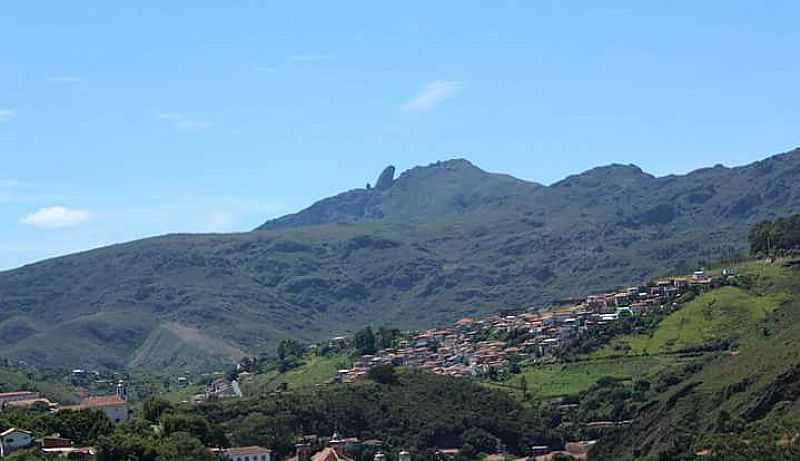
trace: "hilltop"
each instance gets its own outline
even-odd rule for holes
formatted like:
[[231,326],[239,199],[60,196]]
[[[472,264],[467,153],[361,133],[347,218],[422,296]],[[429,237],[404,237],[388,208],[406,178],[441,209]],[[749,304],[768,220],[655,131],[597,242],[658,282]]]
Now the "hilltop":
[[409,170],[396,177],[392,167],[382,173],[374,187],[355,189],[319,202],[295,214],[269,221],[252,232],[206,235],[169,235],[121,244],[46,261],[0,273],[0,355],[39,366],[156,367],[218,366],[233,362],[244,353],[272,349],[282,338],[316,341],[371,324],[413,328],[449,322],[464,316],[514,309],[637,282],[656,274],[695,267],[699,263],[740,252],[749,226],[759,220],[787,215],[800,209],[800,149],[744,166],[707,168],[684,175],[655,177],[632,165],[613,165],[592,169],[547,186],[484,171],[465,160],[451,160]]

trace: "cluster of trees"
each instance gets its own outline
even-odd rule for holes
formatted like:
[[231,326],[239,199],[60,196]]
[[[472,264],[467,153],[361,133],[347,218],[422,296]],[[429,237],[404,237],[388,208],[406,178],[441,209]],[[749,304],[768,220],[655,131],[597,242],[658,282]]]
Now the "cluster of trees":
[[[211,424],[202,416],[183,413],[165,400],[156,397],[147,399],[142,406],[141,418],[135,418],[116,427],[102,412],[96,410],[66,411],[52,412],[44,405],[38,405],[28,408],[8,408],[0,413],[0,431],[13,427],[23,428],[32,432],[38,437],[58,433],[74,442],[78,446],[94,446],[97,452],[95,460],[100,461],[181,461],[187,460],[211,461],[212,457],[207,447],[228,447],[228,442],[220,427]],[[47,459],[38,449],[16,451],[5,459],[9,461],[35,461]],[[160,424],[161,432],[153,431],[153,424]]]
[[301,365],[306,350],[306,346],[302,343],[298,341],[289,339],[280,342],[278,346],[277,351],[279,370],[282,373],[297,367]]
[[114,431],[113,423],[101,412],[96,410],[69,411],[51,412],[47,406],[41,403],[29,408],[8,408],[0,412],[0,432],[12,427],[23,428],[41,436],[58,433],[80,445],[92,444],[102,436],[110,434]]
[[296,434],[331,434],[336,431],[363,439],[382,439],[391,447],[414,450],[416,459],[432,459],[434,447],[463,447],[468,441],[476,451],[487,452],[487,445],[464,439],[470,429],[480,429],[482,434],[490,434],[494,447],[499,439],[512,452],[526,454],[530,446],[539,444],[558,445],[563,442],[550,425],[551,419],[541,415],[538,410],[522,404],[503,391],[490,389],[470,381],[432,375],[424,372],[408,370],[391,370],[387,368],[374,373],[369,380],[348,386],[332,386],[271,395],[269,399],[241,399],[211,402],[189,409],[194,414],[202,416],[231,436],[231,442],[237,444],[258,444],[270,447],[285,455],[291,452]]
[[755,255],[763,255],[772,256],[781,255],[800,250],[800,213],[787,218],[779,218],[773,221],[767,220],[758,223],[751,227],[748,237],[751,253]]
[[367,327],[358,331],[354,336],[354,346],[358,354],[365,355],[375,354],[378,350],[393,347],[395,341],[401,332],[397,329],[386,327],[380,327],[376,334],[371,327]]

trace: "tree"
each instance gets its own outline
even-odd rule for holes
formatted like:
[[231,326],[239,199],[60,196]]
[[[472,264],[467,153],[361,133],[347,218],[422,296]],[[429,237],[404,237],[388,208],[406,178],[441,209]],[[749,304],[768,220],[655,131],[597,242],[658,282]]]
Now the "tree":
[[144,401],[143,406],[143,416],[149,421],[153,423],[158,423],[164,413],[173,408],[173,405],[165,399],[157,396],[151,396]]
[[527,399],[528,397],[528,384],[527,379],[525,375],[520,376],[520,386],[523,396],[523,398]]
[[48,433],[59,433],[63,436],[72,440],[79,445],[88,445],[94,443],[98,438],[113,433],[114,427],[112,423],[105,414],[98,410],[90,409],[77,411],[60,411],[53,414],[49,419],[49,423],[46,428]]
[[284,372],[290,370],[299,366],[300,362],[305,351],[305,346],[300,342],[290,339],[280,341],[277,351],[279,360],[279,371]]
[[480,428],[470,428],[463,433],[463,442],[464,446],[472,446],[477,453],[495,453],[497,446],[497,438],[492,434]]
[[128,433],[118,432],[111,435],[100,438],[95,446],[96,455],[95,456],[97,461],[127,461],[131,460],[142,461],[156,461],[158,456],[157,445],[153,438],[133,433]]
[[201,441],[184,432],[177,432],[162,440],[158,447],[158,461],[214,461],[210,452]]
[[280,360],[285,360],[289,359],[293,357],[300,357],[305,353],[305,348],[302,343],[295,340],[290,339],[286,339],[281,341],[278,346],[277,352]]
[[455,461],[472,461],[477,459],[479,451],[472,445],[466,442],[459,450],[456,456]]
[[25,450],[19,450],[12,453],[4,458],[3,457],[4,461],[46,461],[47,459],[43,453],[39,450],[35,449],[27,449]]
[[355,333],[354,341],[356,349],[360,355],[370,355],[376,353],[376,339],[371,327],[367,327]]
[[394,344],[395,339],[396,339],[400,332],[398,329],[383,326],[378,329],[377,335],[377,347],[381,349],[391,348]]
[[380,365],[371,368],[367,374],[367,378],[377,383],[389,385],[396,384],[398,380],[394,366],[386,365]]
[[207,419],[201,416],[189,415],[177,415],[169,414],[162,418],[163,431],[165,435],[169,436],[176,433],[186,433],[207,443],[211,440],[211,428]]
[[573,461],[574,459],[573,457],[562,452],[559,452],[552,456],[551,460],[554,461]]
[[294,434],[290,431],[286,422],[282,417],[270,418],[259,412],[249,414],[238,424],[233,436],[238,444],[243,445],[259,445],[269,447],[282,453],[288,453],[294,446]]

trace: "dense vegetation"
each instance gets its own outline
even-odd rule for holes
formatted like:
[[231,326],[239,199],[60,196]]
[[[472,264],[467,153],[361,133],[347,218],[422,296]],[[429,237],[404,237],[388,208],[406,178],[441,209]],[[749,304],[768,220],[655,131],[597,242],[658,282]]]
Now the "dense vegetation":
[[[683,331],[675,328],[680,324],[662,323],[665,335],[670,335],[688,344],[718,344],[718,339],[729,338],[723,349],[689,365],[678,372],[667,373],[645,404],[635,414],[634,424],[626,430],[609,433],[591,453],[594,459],[667,459],[672,460],[695,459],[696,453],[702,452],[712,459],[750,460],[793,459],[797,456],[800,427],[800,395],[798,391],[800,360],[796,352],[800,333],[800,274],[795,260],[778,260],[753,262],[737,267],[739,287],[713,291],[697,299],[694,305],[700,316],[687,318]],[[668,353],[673,346],[658,338],[656,333],[652,345]],[[702,312],[710,306],[709,321],[703,321]],[[640,340],[631,337],[625,340],[635,343]]]
[[[562,445],[563,437],[551,428],[551,421],[537,410],[522,404],[504,392],[490,389],[468,381],[435,376],[424,372],[398,371],[390,367],[379,367],[371,371],[369,379],[354,385],[313,387],[240,399],[218,400],[194,407],[175,405],[159,397],[148,398],[132,420],[116,427],[100,412],[90,411],[50,413],[45,407],[6,410],[0,414],[0,431],[10,427],[27,428],[38,436],[59,433],[81,445],[96,445],[98,461],[160,461],[209,459],[206,447],[244,446],[256,444],[272,448],[282,455],[291,454],[297,436],[302,434],[328,436],[337,431],[366,440],[379,439],[386,442],[385,450],[392,455],[402,449],[413,450],[418,459],[431,459],[435,448],[462,448],[460,460],[478,459],[480,453],[492,453],[498,450],[500,441],[510,452],[525,453],[530,445],[539,444]],[[371,459],[372,452],[359,453],[359,459]],[[24,452],[31,457],[22,459],[37,459],[32,452]],[[153,424],[160,426],[158,431],[153,430]]]
[[387,367],[372,372],[371,379],[355,385],[303,389],[295,392],[286,392],[233,401],[212,402],[190,410],[232,434],[232,444],[263,444],[287,454],[292,448],[296,434],[328,435],[341,430],[345,436],[384,440],[392,450],[409,449],[420,455],[417,459],[431,459],[432,448],[458,448],[464,445],[467,430],[479,430],[493,438],[493,447],[480,451],[495,450],[497,440],[502,441],[512,453],[526,453],[529,446],[535,444],[562,444],[562,439],[548,427],[550,422],[535,410],[517,401],[504,392],[486,388],[470,381],[436,376],[421,372],[404,371],[397,373]]
[[800,213],[789,217],[776,219],[772,221],[768,220],[762,221],[753,226],[748,236],[752,254],[760,255],[779,255],[800,251]]
[[587,171],[546,187],[478,169],[462,159],[409,170],[396,179],[380,181],[381,187],[354,190],[325,200],[300,213],[265,224],[259,231],[222,235],[171,235],[112,246],[0,273],[0,355],[41,366],[191,368],[222,366],[256,351],[273,350],[282,339],[319,340],[369,325],[392,325],[403,328],[450,322],[464,316],[515,308],[631,283],[675,267],[694,268],[699,261],[733,256],[744,249],[744,238],[751,222],[789,214],[800,208],[800,149],[740,168],[711,167],[680,176],[654,177],[633,166],[613,165]]

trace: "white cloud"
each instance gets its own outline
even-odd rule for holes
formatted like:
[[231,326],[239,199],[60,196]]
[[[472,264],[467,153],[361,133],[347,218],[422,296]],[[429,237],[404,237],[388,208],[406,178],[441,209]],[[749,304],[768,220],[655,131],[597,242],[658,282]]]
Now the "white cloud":
[[461,81],[453,81],[439,80],[426,83],[415,96],[403,104],[403,109],[410,111],[427,111],[434,108],[446,100],[455,96],[464,87]]
[[8,109],[0,109],[0,123],[10,122],[16,118],[16,112],[12,110]]
[[73,227],[81,224],[85,222],[89,219],[89,214],[86,210],[71,209],[61,206],[55,206],[53,207],[43,208],[35,212],[23,217],[20,221],[21,223],[38,227],[55,229],[60,228]]
[[174,128],[182,130],[201,130],[209,128],[211,124],[209,121],[195,114],[175,112],[157,113],[157,118],[171,124]]

